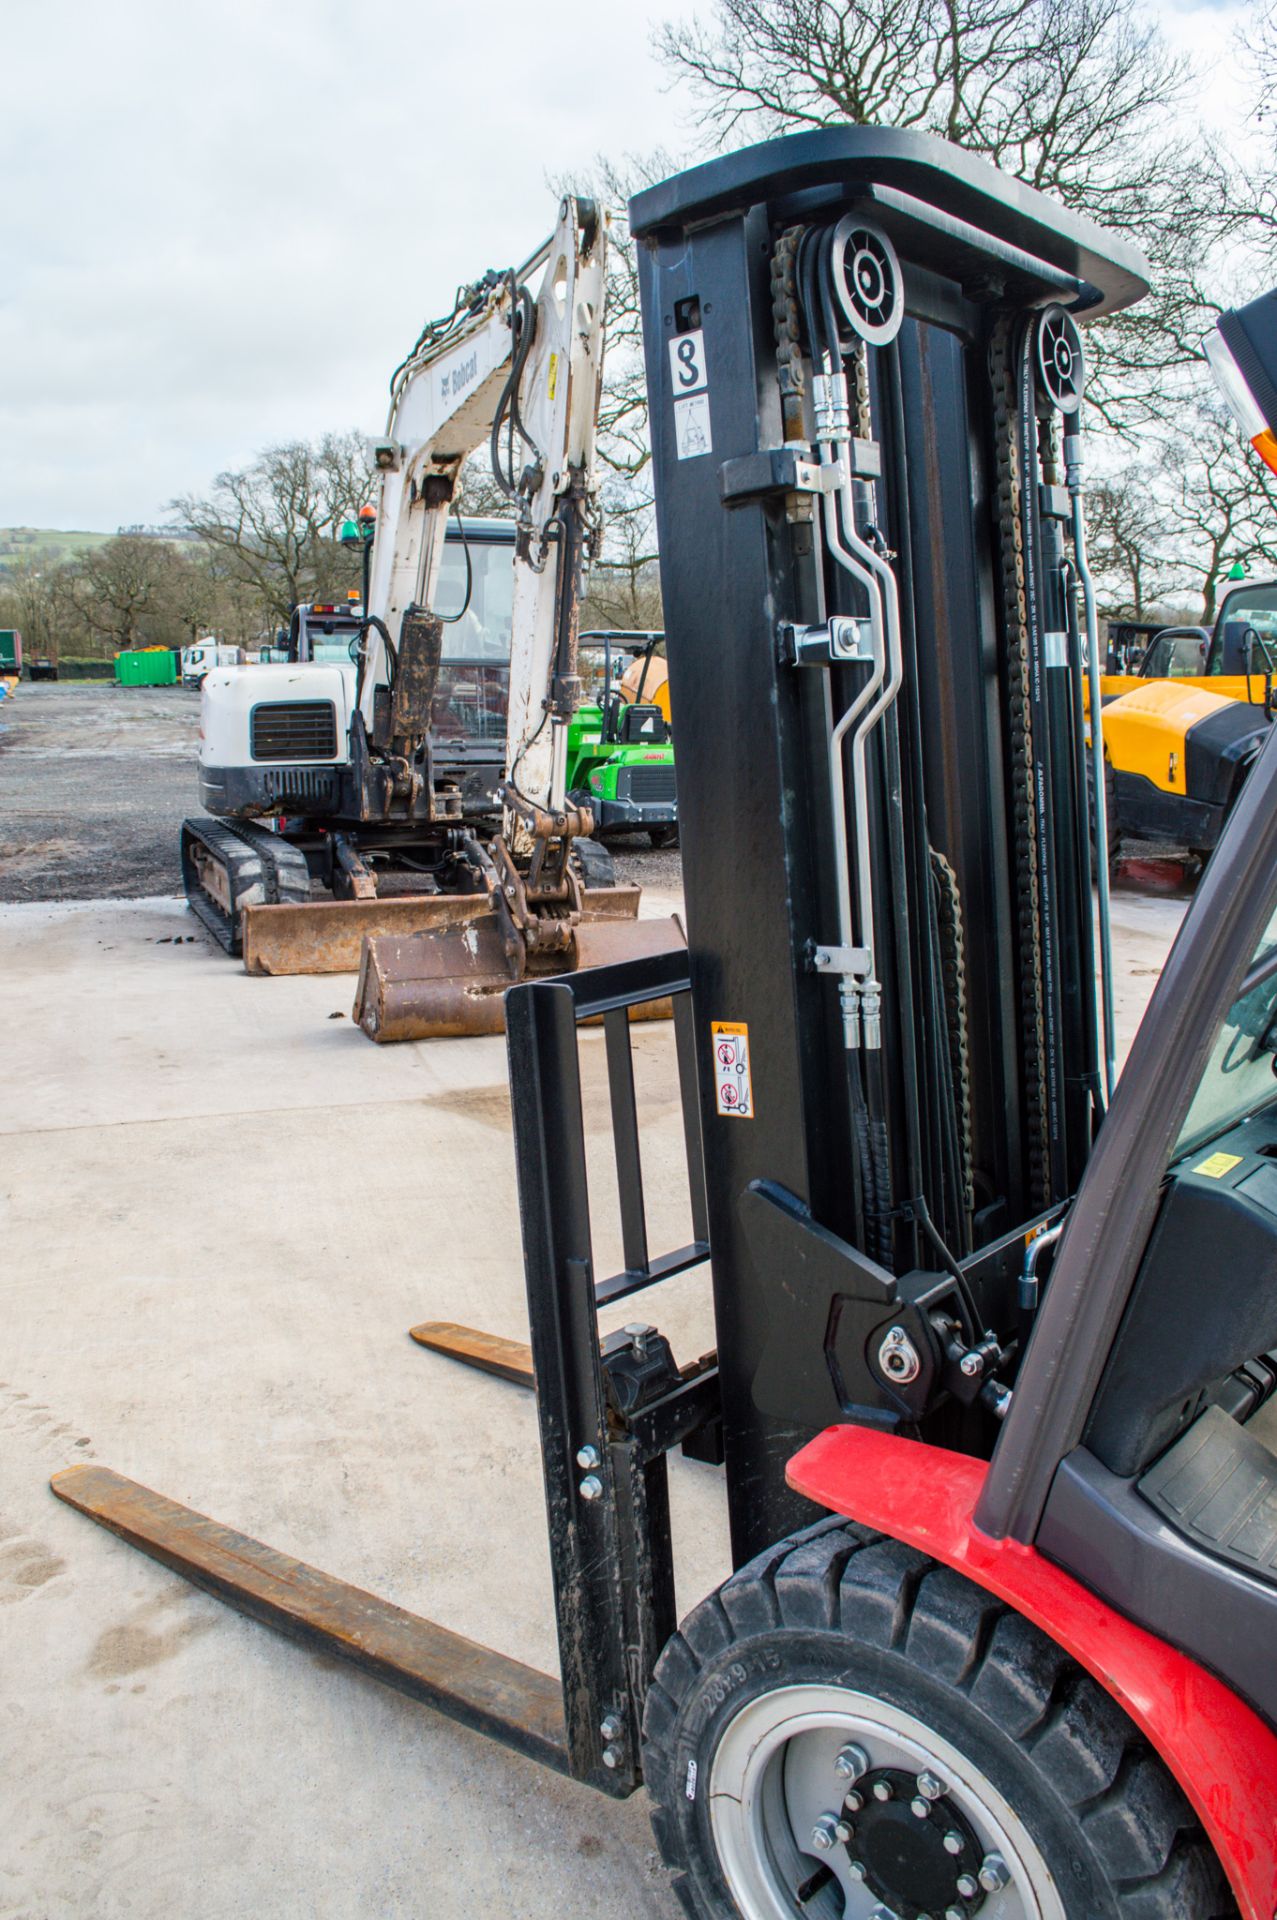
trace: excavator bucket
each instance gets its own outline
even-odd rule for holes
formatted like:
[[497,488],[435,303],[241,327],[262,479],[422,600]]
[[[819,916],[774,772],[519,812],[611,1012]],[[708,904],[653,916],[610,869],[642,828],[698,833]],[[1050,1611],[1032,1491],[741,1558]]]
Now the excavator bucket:
[[[582,910],[564,946],[555,952],[536,952],[493,901],[475,896],[471,914],[424,932],[370,936],[364,940],[353,1017],[366,1034],[377,1043],[504,1031],[504,993],[521,980],[635,959],[686,947],[685,933],[677,917],[637,919],[638,888],[616,887],[582,891]],[[670,1017],[669,1001],[644,1004],[641,1017]]]

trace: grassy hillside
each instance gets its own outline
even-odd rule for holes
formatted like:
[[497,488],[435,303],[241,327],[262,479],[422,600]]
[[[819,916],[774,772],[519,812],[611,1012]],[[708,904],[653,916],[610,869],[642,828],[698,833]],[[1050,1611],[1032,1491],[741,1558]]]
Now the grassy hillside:
[[0,570],[5,569],[16,561],[26,559],[55,563],[76,558],[114,537],[110,533],[76,530],[22,528],[0,528]]
[[[14,528],[0,528],[0,572],[24,559],[54,565],[77,559],[115,537],[115,532],[18,527]],[[168,539],[175,544],[185,544],[185,537],[178,534],[151,534],[148,529],[148,537]]]

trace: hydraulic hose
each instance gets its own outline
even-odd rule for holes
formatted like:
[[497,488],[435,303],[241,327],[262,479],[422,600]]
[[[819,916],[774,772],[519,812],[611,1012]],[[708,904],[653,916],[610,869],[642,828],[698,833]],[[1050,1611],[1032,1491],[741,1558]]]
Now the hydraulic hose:
[[1093,582],[1088,561],[1082,497],[1083,447],[1081,432],[1076,430],[1063,436],[1066,480],[1070,501],[1074,562],[1082,593],[1086,636],[1091,742],[1092,803],[1094,811],[1101,961],[1101,1048],[1106,1098],[1111,1100],[1116,1080],[1116,1056],[1112,944],[1110,923],[1109,836],[1107,816],[1097,613]]

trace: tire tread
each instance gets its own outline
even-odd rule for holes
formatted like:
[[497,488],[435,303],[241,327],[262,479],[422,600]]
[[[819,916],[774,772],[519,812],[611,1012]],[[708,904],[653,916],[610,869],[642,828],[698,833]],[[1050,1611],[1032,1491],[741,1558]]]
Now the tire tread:
[[827,1519],[766,1550],[693,1611],[660,1655],[644,1719],[644,1762],[657,1844],[673,1876],[672,1885],[690,1920],[719,1920],[721,1905],[704,1905],[679,1853],[675,1754],[680,1704],[701,1681],[707,1662],[753,1636],[791,1629],[839,1632],[904,1657],[964,1699],[1016,1743],[1074,1815],[1113,1889],[1118,1920],[1236,1920],[1237,1912],[1221,1868],[1184,1795],[1143,1736],[1101,1686],[1031,1622],[964,1577],[906,1545],[848,1522]]

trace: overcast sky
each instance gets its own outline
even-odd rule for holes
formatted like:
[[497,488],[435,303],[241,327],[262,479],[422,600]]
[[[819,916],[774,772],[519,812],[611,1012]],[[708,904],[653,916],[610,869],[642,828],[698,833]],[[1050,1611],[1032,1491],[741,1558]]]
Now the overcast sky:
[[[456,283],[523,257],[554,223],[548,179],[588,172],[595,155],[685,148],[691,135],[648,46],[652,22],[688,7],[647,0],[566,0],[535,7],[522,0],[341,0],[219,0],[198,8],[161,0],[0,0],[4,48],[0,100],[0,524],[102,529],[162,519],[168,501],[271,442],[348,428],[381,431],[388,375],[426,318],[447,311]],[[1227,2],[1162,15],[1178,43],[1220,61],[1208,97],[1226,112],[1228,26],[1239,10]]]

